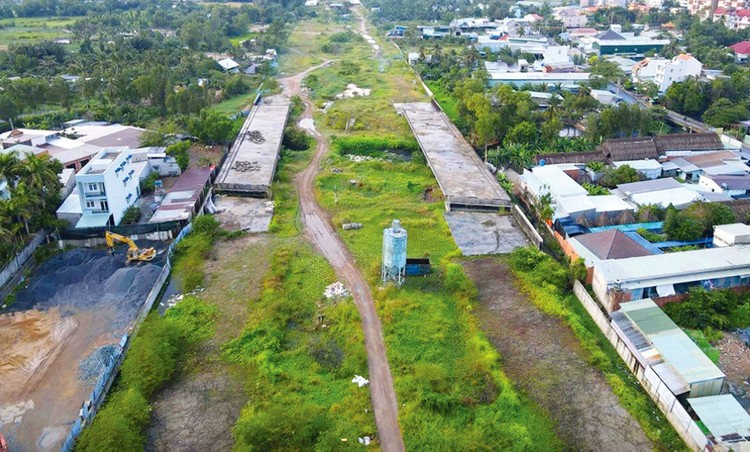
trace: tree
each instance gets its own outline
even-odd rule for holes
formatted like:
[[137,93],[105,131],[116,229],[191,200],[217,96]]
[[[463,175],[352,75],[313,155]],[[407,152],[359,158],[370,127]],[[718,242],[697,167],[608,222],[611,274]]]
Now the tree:
[[606,88],[607,84],[611,82],[615,82],[624,77],[624,73],[616,63],[602,59],[598,59],[590,68],[590,82],[591,86],[598,89],[602,89]]
[[603,175],[599,180],[599,184],[605,187],[614,188],[619,185],[622,184],[634,182],[641,180],[641,176],[635,169],[628,165],[623,165],[613,169],[610,167],[606,168]]
[[188,168],[190,159],[189,152],[191,145],[190,141],[185,140],[175,143],[171,145],[166,148],[166,154],[175,158],[176,161],[181,170],[184,171]]
[[532,145],[536,143],[538,136],[538,132],[535,124],[529,121],[523,121],[514,126],[509,131],[506,135],[504,141],[504,145],[519,144],[523,144]]
[[750,117],[750,113],[746,107],[741,104],[737,104],[726,98],[720,98],[711,105],[703,114],[703,120],[710,125],[714,127],[725,127],[746,119]]
[[230,138],[233,126],[231,121],[225,116],[210,109],[203,109],[200,113],[199,117],[191,117],[188,123],[188,131],[195,136],[202,142],[210,144],[226,144]]

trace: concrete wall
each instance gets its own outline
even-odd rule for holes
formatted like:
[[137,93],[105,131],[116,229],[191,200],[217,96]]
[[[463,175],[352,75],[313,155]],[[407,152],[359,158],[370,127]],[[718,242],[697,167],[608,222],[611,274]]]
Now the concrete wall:
[[[95,247],[101,247],[106,246],[106,240],[103,234],[101,237],[90,238],[77,240],[73,239],[58,240],[58,246],[61,250],[65,247],[84,247],[88,248]],[[174,230],[169,230],[167,231],[157,231],[149,233],[139,234],[129,234],[128,237],[137,242],[139,240],[146,240],[157,241],[172,240],[174,237]]]
[[46,230],[41,230],[32,239],[30,243],[9,263],[0,272],[0,287],[4,286],[23,266],[31,257],[36,249],[44,240],[46,236]]
[[696,451],[710,451],[709,440],[672,393],[652,368],[646,364],[640,362],[637,356],[631,349],[621,332],[615,328],[608,317],[589,294],[581,283],[576,281],[574,285],[574,292],[592,318],[623,360],[639,382],[669,421],[670,423],[690,449]]
[[540,250],[543,242],[541,235],[537,232],[531,223],[523,212],[518,206],[514,204],[511,210],[511,212],[518,225],[532,243]]

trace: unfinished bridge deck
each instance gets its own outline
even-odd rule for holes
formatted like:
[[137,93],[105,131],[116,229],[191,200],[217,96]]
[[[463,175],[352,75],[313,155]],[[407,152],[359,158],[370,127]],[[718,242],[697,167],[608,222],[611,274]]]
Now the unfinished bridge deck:
[[270,191],[280,154],[281,145],[291,106],[287,100],[278,98],[266,98],[252,108],[227,156],[215,182],[216,189],[220,192],[244,196],[269,197]]
[[511,199],[472,147],[444,114],[436,109],[432,103],[394,103],[396,110],[405,117],[428,162],[446,199],[446,210],[497,211],[501,209],[510,209]]

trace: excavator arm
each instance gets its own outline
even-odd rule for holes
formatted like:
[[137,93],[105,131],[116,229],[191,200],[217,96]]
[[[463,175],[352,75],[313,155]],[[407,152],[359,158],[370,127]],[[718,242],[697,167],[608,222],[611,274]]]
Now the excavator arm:
[[115,241],[127,244],[129,247],[127,253],[127,262],[136,261],[152,261],[156,254],[155,248],[139,249],[133,240],[125,236],[107,231],[106,230],[105,237],[107,245],[111,250],[114,247]]

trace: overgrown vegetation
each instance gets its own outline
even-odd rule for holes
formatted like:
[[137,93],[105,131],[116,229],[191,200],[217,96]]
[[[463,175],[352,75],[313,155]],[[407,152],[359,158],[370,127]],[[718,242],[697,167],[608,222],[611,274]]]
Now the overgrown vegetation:
[[262,295],[255,301],[244,332],[224,346],[224,357],[231,362],[242,365],[248,382],[249,403],[244,409],[233,430],[237,448],[244,450],[313,450],[333,450],[339,448],[343,437],[355,442],[358,436],[374,435],[375,427],[367,388],[359,388],[349,381],[354,374],[366,375],[367,361],[358,311],[350,299],[327,301],[322,295],[326,286],[334,281],[333,271],[321,256],[314,253],[309,245],[290,240],[282,243],[274,252],[270,268],[264,280]]
[[121,224],[132,224],[137,223],[141,216],[141,208],[137,205],[131,205],[125,210],[121,219]]
[[712,235],[714,226],[719,225],[733,223],[737,221],[736,214],[726,205],[719,203],[696,202],[683,210],[678,210],[671,206],[666,209],[666,214],[663,229],[669,240],[690,241],[696,240],[700,238]]
[[520,289],[528,295],[530,300],[546,314],[560,318],[568,325],[579,340],[587,355],[587,361],[601,371],[622,404],[640,424],[649,438],[656,445],[657,449],[668,450],[683,450],[685,446],[677,434],[641,387],[580,303],[569,289],[569,278],[567,269],[549,256],[533,248],[519,248],[510,255],[509,261],[511,268],[518,279]]
[[222,232],[218,222],[212,215],[200,215],[192,221],[193,231],[181,241],[175,248],[177,252],[173,261],[173,271],[179,276],[183,292],[189,292],[203,285],[205,275],[204,266],[205,260],[210,253],[216,239]]
[[116,386],[109,396],[106,403],[96,416],[92,424],[84,430],[76,445],[77,451],[128,450],[141,450],[145,442],[145,429],[150,419],[150,407],[148,402],[158,390],[168,382],[179,368],[188,362],[197,345],[210,336],[214,329],[213,320],[216,314],[216,308],[206,304],[196,297],[187,296],[177,305],[169,309],[163,318],[154,312],[148,316],[131,342],[130,349],[121,367]]
[[737,328],[745,328],[750,326],[750,293],[744,292],[738,293],[732,290],[709,290],[703,287],[698,286],[690,289],[687,298],[681,302],[667,303],[663,308],[664,312],[677,324],[684,328],[703,331],[706,337],[714,339],[714,331],[729,330]]
[[332,141],[332,148],[341,155],[358,155],[374,157],[383,157],[386,152],[393,152],[411,154],[415,152],[421,152],[415,139],[411,138],[382,137],[364,136],[343,136],[341,137],[335,137]]
[[[499,356],[480,330],[472,311],[476,290],[459,265],[450,261],[460,254],[442,217],[443,207],[441,200],[426,193],[437,193],[437,185],[428,167],[418,162],[367,161],[355,163],[337,153],[328,157],[318,179],[319,201],[332,215],[333,223],[360,222],[365,225],[361,230],[341,232],[344,240],[372,284],[400,407],[399,420],[406,447],[440,450],[462,450],[476,448],[478,444],[491,444],[495,448],[552,449],[561,447],[550,422],[529,400],[517,393],[499,366]],[[399,218],[409,234],[409,256],[429,257],[433,264],[434,273],[424,277],[408,279],[402,288],[378,289],[382,231],[395,218]],[[348,183],[352,178],[363,182],[355,186]],[[330,172],[335,167],[342,172]],[[335,197],[333,187],[339,187]]]

